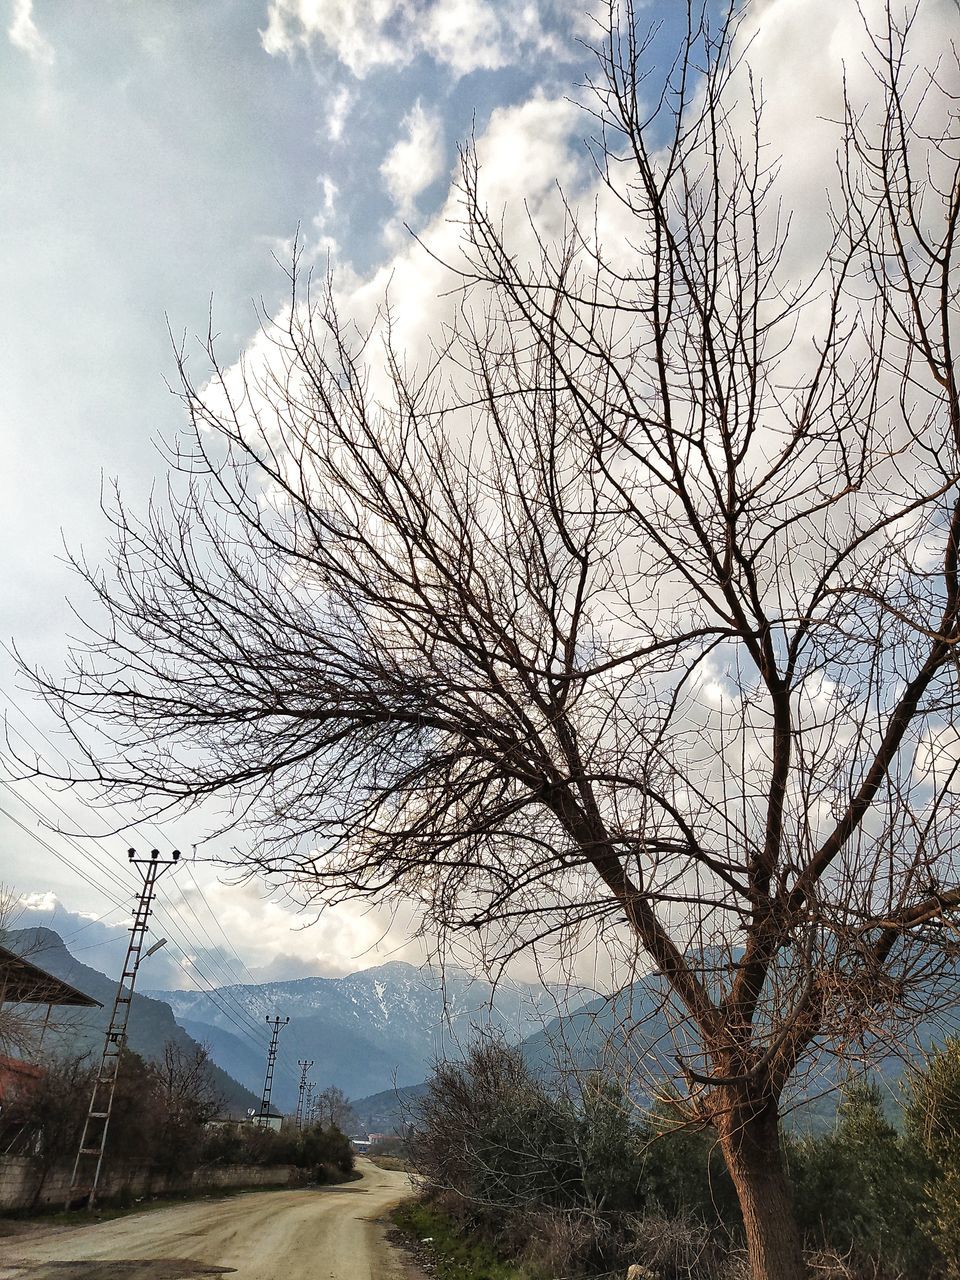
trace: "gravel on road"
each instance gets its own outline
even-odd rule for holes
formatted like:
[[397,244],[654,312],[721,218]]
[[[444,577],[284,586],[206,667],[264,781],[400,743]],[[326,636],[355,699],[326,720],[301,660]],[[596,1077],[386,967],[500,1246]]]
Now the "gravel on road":
[[407,1174],[379,1169],[367,1161],[359,1161],[362,1179],[341,1186],[252,1193],[222,1199],[195,1201],[86,1226],[45,1230],[31,1236],[0,1238],[0,1280],[192,1280],[196,1277],[229,1276],[244,1280],[415,1280],[408,1260],[386,1240],[387,1212],[411,1192]]

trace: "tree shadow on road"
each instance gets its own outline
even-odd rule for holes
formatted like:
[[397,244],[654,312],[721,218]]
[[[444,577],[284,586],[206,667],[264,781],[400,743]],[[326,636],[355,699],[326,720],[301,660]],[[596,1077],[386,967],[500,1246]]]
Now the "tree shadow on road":
[[47,1261],[32,1263],[20,1263],[0,1272],[4,1280],[57,1280],[194,1280],[199,1277],[218,1276],[236,1272],[236,1268],[206,1264],[187,1259],[144,1259],[64,1261]]

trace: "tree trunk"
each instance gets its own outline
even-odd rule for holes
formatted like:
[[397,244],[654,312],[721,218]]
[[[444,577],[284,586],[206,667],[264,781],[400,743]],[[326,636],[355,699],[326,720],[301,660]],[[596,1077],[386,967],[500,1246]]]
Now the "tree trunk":
[[802,1280],[806,1275],[791,1189],[786,1174],[780,1140],[778,1107],[775,1099],[749,1099],[739,1095],[717,1120],[722,1151],[737,1192],[743,1217],[752,1280]]

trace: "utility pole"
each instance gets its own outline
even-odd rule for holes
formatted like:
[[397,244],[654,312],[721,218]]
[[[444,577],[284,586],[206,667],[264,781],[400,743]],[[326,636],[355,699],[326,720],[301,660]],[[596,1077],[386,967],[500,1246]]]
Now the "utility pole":
[[296,1126],[298,1131],[302,1131],[304,1118],[304,1099],[307,1083],[307,1072],[314,1065],[313,1061],[298,1060],[298,1065],[301,1069],[296,1116]]
[[314,1100],[314,1094],[315,1084],[312,1080],[307,1083],[306,1090],[305,1115],[308,1127],[312,1127],[316,1120],[316,1108]]
[[109,1127],[121,1055],[124,1046],[137,972],[141,959],[159,949],[166,940],[161,940],[144,953],[143,948],[152,910],[152,901],[156,884],[162,874],[179,861],[180,851],[174,850],[169,859],[162,859],[158,849],[152,849],[149,858],[137,858],[135,849],[128,849],[128,860],[140,873],[142,885],[130,931],[130,938],[105,1040],[100,1066],[95,1081],[67,1196],[67,1208],[80,1196],[85,1197],[88,1210],[94,1207]]
[[268,1051],[266,1072],[258,1122],[261,1127],[265,1127],[269,1116],[273,1077],[278,1048],[279,1031],[290,1022],[289,1017],[282,1019],[278,1015],[271,1019],[268,1015],[265,1020],[268,1025],[272,1026],[271,1044]]

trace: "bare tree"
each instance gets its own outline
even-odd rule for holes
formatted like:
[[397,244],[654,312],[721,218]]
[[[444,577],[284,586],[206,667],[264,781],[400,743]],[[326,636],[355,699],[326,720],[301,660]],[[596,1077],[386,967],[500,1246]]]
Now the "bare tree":
[[210,1055],[205,1045],[185,1044],[173,1039],[165,1041],[162,1059],[148,1068],[152,1078],[151,1110],[153,1119],[152,1157],[156,1166],[167,1172],[178,1172],[196,1167],[200,1160],[205,1134],[204,1125],[222,1111],[223,1100],[212,1073]]
[[685,1117],[715,1130],[741,1202],[754,1276],[798,1280],[803,1263],[777,1131],[785,1089],[825,1051],[863,1053],[954,997],[958,739],[956,735],[960,415],[955,346],[960,171],[956,54],[910,73],[910,20],[888,16],[869,42],[877,89],[869,112],[847,111],[832,244],[813,280],[793,281],[784,267],[790,222],[776,208],[777,169],[763,159],[759,97],[751,100],[734,23],[713,34],[697,21],[649,117],[644,44],[631,11],[607,31],[594,98],[602,197],[627,227],[612,246],[571,200],[565,237],[528,259],[512,249],[482,200],[475,156],[465,153],[462,182],[465,237],[460,314],[426,367],[408,368],[388,337],[374,395],[369,336],[339,318],[332,288],[303,290],[295,263],[289,319],[265,326],[270,356],[259,368],[221,369],[200,389],[180,363],[192,434],[177,452],[169,494],[140,519],[115,501],[112,569],[79,564],[103,608],[65,677],[34,676],[71,731],[106,802],[159,796],[169,806],[225,794],[253,833],[249,865],[290,879],[318,901],[400,897],[418,902],[430,929],[467,931],[493,959],[556,943],[572,948],[599,930],[628,940],[657,979],[676,1028],[669,1064]]
[[212,1064],[209,1051],[204,1044],[184,1044],[170,1038],[164,1043],[163,1058],[153,1066],[158,1099],[164,1115],[173,1123],[194,1123],[201,1126],[216,1116],[222,1110],[224,1103],[211,1070]]
[[315,1105],[316,1123],[323,1129],[336,1127],[346,1132],[353,1118],[350,1102],[346,1094],[336,1086],[329,1086],[318,1094]]

